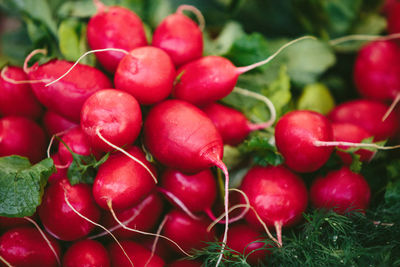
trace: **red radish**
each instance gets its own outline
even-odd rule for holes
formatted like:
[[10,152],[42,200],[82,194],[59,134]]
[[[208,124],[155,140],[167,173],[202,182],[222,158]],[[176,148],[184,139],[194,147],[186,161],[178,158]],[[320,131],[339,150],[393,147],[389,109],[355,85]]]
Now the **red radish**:
[[328,116],[331,121],[337,123],[352,123],[357,125],[369,132],[374,137],[374,141],[380,141],[394,136],[399,127],[399,120],[396,114],[392,113],[387,117],[385,121],[381,121],[383,116],[387,110],[388,106],[378,101],[372,100],[358,99],[345,102],[335,107]]
[[[9,230],[0,237],[0,256],[10,264],[10,266],[27,267],[54,267],[59,266],[56,256],[46,241],[38,230],[32,227],[20,227]],[[59,258],[61,251],[59,245],[54,238],[47,236],[50,241],[50,243]]]
[[175,13],[168,16],[161,22],[155,30],[152,39],[152,45],[162,49],[168,53],[176,66],[180,66],[201,57],[203,52],[203,38],[201,30],[191,19],[186,16],[182,12],[187,6],[184,5],[179,7]]
[[78,241],[68,248],[63,257],[63,267],[86,267],[90,266],[97,267],[110,267],[110,259],[107,251],[101,243],[97,241],[91,240],[81,240],[83,241]]
[[[230,228],[230,231],[228,235],[228,239],[227,246],[237,252],[246,256],[246,262],[253,266],[257,266],[261,262],[265,262],[265,260],[270,253],[267,249],[266,243],[261,240],[265,240],[261,233],[256,230],[252,227],[244,223],[239,223],[241,224],[236,224]],[[256,242],[260,241],[262,242]]]
[[[68,148],[78,155],[88,156],[92,154],[98,157],[101,155],[92,149],[92,148],[87,137],[78,125],[75,127],[70,129],[60,138],[66,143],[59,142],[58,151],[59,158],[62,164],[69,164],[73,161],[73,157]],[[67,148],[65,145],[65,144],[69,147]]]
[[[142,231],[146,232],[152,230],[156,224],[160,217],[163,211],[164,203],[162,199],[157,193],[152,193],[143,200],[138,204],[124,210],[115,212],[118,219],[124,223],[128,227]],[[102,224],[115,234],[115,236],[121,238],[126,239],[134,237],[138,237],[139,234],[131,231],[126,230],[120,227],[120,225],[116,222],[111,214],[108,212],[104,214],[102,220]]]
[[46,137],[44,132],[41,127],[31,120],[25,117],[15,116],[8,116],[0,119],[0,156],[18,155],[26,157],[33,163],[37,163],[45,157],[46,147]]
[[217,185],[214,177],[209,168],[196,174],[185,174],[173,169],[168,169],[162,174],[161,187],[176,196],[191,212],[200,212],[211,208],[217,196]]
[[235,109],[217,103],[213,103],[201,108],[207,114],[214,124],[218,130],[222,137],[224,144],[235,146],[244,141],[244,140],[248,135],[251,131],[263,129],[269,126],[271,124],[268,122],[266,123],[254,124],[247,120],[243,113]]
[[99,133],[107,140],[119,147],[132,144],[138,136],[140,132],[142,124],[142,117],[140,107],[136,99],[126,92],[112,89],[106,89],[95,93],[87,99],[83,105],[81,112],[81,128],[89,138],[90,141],[93,148],[100,151],[111,151],[115,148],[112,147],[99,137]]
[[330,122],[322,115],[313,111],[297,110],[288,113],[281,117],[276,126],[275,131],[275,138],[277,149],[283,156],[288,167],[297,172],[312,172],[318,170],[329,158],[333,149],[332,147],[319,147],[315,145],[316,141],[333,141],[333,134]]
[[202,265],[202,263],[198,261],[190,260],[186,259],[182,259],[184,260],[178,260],[173,262],[169,264],[168,263],[168,267],[201,267]]
[[[181,255],[173,251],[170,247],[169,241],[163,238],[156,237],[152,236],[143,236],[140,240],[140,244],[151,251],[153,251],[157,256],[161,257],[164,261],[169,262],[170,262],[176,259],[181,256]],[[155,241],[156,241],[156,245],[154,246]]]
[[[301,178],[282,166],[271,166],[267,167],[255,166],[247,173],[242,182],[241,189],[248,197],[250,204],[255,210],[267,227],[275,227],[277,234],[279,244],[282,245],[281,234],[281,228],[291,226],[299,222],[302,218],[302,214],[306,209],[308,202],[308,192]],[[254,226],[260,229],[260,224],[254,212],[250,211],[244,219]]]
[[0,216],[0,232],[3,232],[4,230],[8,230],[12,228],[23,226],[29,226],[30,224],[30,222],[23,218],[11,217],[6,217]]
[[384,7],[387,14],[387,28],[388,32],[392,34],[396,33],[400,33],[400,22],[399,18],[400,14],[400,3],[397,1],[393,0],[391,1],[386,1],[385,5]]
[[48,183],[52,184],[66,177],[67,177],[68,169],[68,168],[70,164],[65,164],[61,162],[60,157],[58,153],[51,155],[51,157],[53,160],[54,164],[56,168],[56,172],[51,175],[48,179]]
[[[145,168],[122,153],[119,153],[112,155],[100,166],[93,185],[93,195],[98,205],[104,209],[109,209],[108,202],[111,202],[113,208],[117,210],[121,210],[129,208],[143,200],[155,188],[155,184],[151,175]],[[147,161],[144,153],[137,147],[131,147],[126,151],[140,161],[154,174],[156,169]]]
[[[199,249],[203,248],[208,245],[205,243],[212,241],[215,235],[215,231],[208,232],[207,229],[208,225],[212,222],[207,219],[203,218],[199,220],[192,219],[188,215],[181,211],[174,210],[166,215],[167,220],[164,226],[163,233],[164,235],[179,244],[179,245],[184,251],[189,252],[193,249]],[[176,246],[171,243],[171,249],[179,253],[181,252]]]
[[173,90],[173,95],[175,98],[187,101],[195,105],[202,106],[206,105],[221,99],[231,93],[235,86],[239,75],[265,64],[271,60],[285,48],[296,42],[308,38],[312,38],[307,36],[299,38],[288,43],[283,46],[276,52],[265,60],[243,67],[236,67],[228,59],[218,56],[206,56],[190,62],[184,65],[178,69],[177,80]]
[[175,72],[175,68],[171,59],[167,53],[160,49],[155,47],[148,46],[134,49],[121,60],[115,73],[114,82],[117,88],[125,91],[131,94],[142,104],[154,104],[168,97],[171,93],[176,74]]
[[50,136],[58,133],[63,132],[73,127],[79,125],[76,123],[71,121],[52,111],[48,110],[49,111],[46,111],[43,117],[43,123],[45,128]]
[[147,116],[144,125],[144,141],[146,146],[156,159],[165,165],[188,173],[195,173],[216,165],[220,167],[223,150],[223,146],[221,137],[216,128],[206,114],[196,107],[186,102],[179,100],[167,100],[152,108]]
[[[147,45],[147,41],[142,21],[134,12],[126,8],[117,6],[105,6],[98,1],[95,2],[98,8],[97,13],[89,20],[87,30],[87,37],[89,45],[92,49],[119,48],[129,51],[138,47]],[[118,64],[124,55],[118,52],[110,51],[108,52],[100,53],[96,53],[96,56],[99,61],[108,71],[113,72],[117,69]]]
[[[336,141],[344,141],[349,142],[358,143],[367,138],[372,137],[372,135],[362,128],[354,124],[348,123],[332,123],[333,133],[333,139]],[[364,161],[368,161],[372,159],[374,152],[364,149],[360,149],[354,153],[360,155],[360,160],[364,162]],[[353,158],[348,153],[341,151],[336,151],[337,155],[339,155],[342,161],[346,164],[351,164]],[[344,146],[339,146],[337,147],[344,150],[350,147]]]
[[65,199],[80,213],[94,221],[98,221],[100,217],[100,212],[94,201],[91,191],[91,187],[86,184],[78,184],[71,186],[68,180],[65,178],[53,184],[47,188],[43,197],[42,203],[39,207],[39,216],[42,223],[48,232],[58,239],[68,241],[76,240],[85,236],[94,228],[93,224],[82,218],[73,210],[68,205]]
[[[151,251],[134,242],[129,240],[125,240],[120,243],[128,255],[134,266],[148,266],[155,267],[160,266],[165,266],[164,261],[160,257],[156,255],[152,255]],[[123,267],[127,266],[131,267],[132,265],[124,254],[122,250],[116,243],[112,243],[109,247],[109,253],[111,261],[113,267]]]
[[31,86],[27,83],[23,83],[19,84],[18,81],[24,81],[29,80],[27,76],[24,72],[22,68],[10,66],[11,67],[4,67],[1,72],[0,83],[0,114],[4,116],[10,116],[10,115],[27,117],[31,119],[37,119],[43,114],[43,109],[39,102],[33,93]]
[[328,173],[325,177],[319,177],[313,181],[310,191],[310,198],[313,205],[318,208],[332,209],[337,212],[343,214],[348,211],[355,210],[365,211],[368,206],[370,199],[370,189],[368,184],[362,175],[354,173],[347,167],[342,167],[340,170],[332,171]]
[[386,40],[380,40],[371,42],[362,47],[360,51],[358,52],[354,67],[354,80],[357,88],[361,95],[367,98],[377,100],[393,100],[400,92],[400,49],[394,41]]
[[[110,80],[100,71],[93,67],[81,64],[77,64],[63,79],[46,86],[44,82],[32,83],[31,85],[36,96],[41,103],[49,109],[70,120],[75,122],[79,122],[81,108],[85,100],[91,95],[98,90],[112,87]],[[74,64],[63,60],[53,60],[40,66],[36,63],[30,68],[24,68],[30,80],[45,80],[50,82],[58,78],[69,70]]]

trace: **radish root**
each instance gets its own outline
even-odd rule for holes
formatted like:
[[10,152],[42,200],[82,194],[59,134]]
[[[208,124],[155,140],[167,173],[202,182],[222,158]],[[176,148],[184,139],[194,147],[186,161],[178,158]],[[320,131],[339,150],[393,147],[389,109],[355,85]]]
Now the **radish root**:
[[8,66],[5,66],[2,70],[0,74],[1,78],[5,80],[5,81],[9,83],[18,85],[19,84],[27,84],[38,83],[42,83],[40,82],[46,83],[50,81],[49,79],[35,80],[15,80],[11,78],[6,76],[6,71],[8,70]]
[[278,239],[278,243],[279,247],[282,247],[282,222],[275,222],[274,225],[275,226],[276,234]]
[[43,238],[50,248],[52,252],[56,258],[59,267],[60,265],[61,267],[61,262],[59,257],[55,250],[50,241],[39,226],[34,220],[30,218],[25,216],[23,218],[32,223],[35,227],[40,233]]
[[107,232],[116,242],[118,245],[122,250],[124,254],[125,255],[132,266],[133,267],[134,265],[130,258],[118,240],[108,229],[101,225],[91,220],[76,210],[69,201],[68,199],[67,192],[67,191],[64,187],[64,200],[65,200],[67,205],[80,217],[96,226],[101,228]]
[[251,70],[268,63],[278,55],[282,51],[286,48],[290,46],[295,43],[296,43],[305,39],[311,39],[316,40],[318,39],[312,36],[304,36],[299,38],[298,38],[291,41],[287,43],[282,46],[274,53],[266,59],[247,66],[242,67],[238,67],[237,70],[238,73],[241,74]]
[[35,56],[35,55],[40,53],[44,55],[47,55],[47,50],[45,49],[38,49],[34,50],[26,57],[23,65],[23,69],[26,74],[27,74],[31,71],[31,67],[28,67],[28,62],[33,58],[31,57]]
[[8,262],[1,256],[0,257],[0,261],[4,263],[7,267],[15,267],[12,265]]
[[389,40],[396,39],[400,38],[400,33],[394,33],[396,34],[385,35],[387,36],[375,35],[365,35],[359,34],[361,35],[354,34],[356,35],[351,35],[345,36],[330,40],[329,43],[331,46],[335,46],[349,41],[365,41],[384,40]]
[[200,220],[201,218],[192,213],[189,209],[176,195],[169,191],[163,188],[159,187],[158,186],[157,190],[162,193],[170,199],[180,208],[191,218],[195,220]]
[[314,145],[318,147],[323,147],[342,146],[356,147],[367,148],[373,148],[381,150],[390,150],[400,148],[400,145],[392,146],[381,146],[376,144],[360,143],[356,143],[341,141],[321,141],[317,140],[313,142]]
[[155,253],[156,248],[159,238],[161,232],[168,218],[168,216],[165,216],[165,217],[161,223],[160,224],[158,228],[156,233],[157,235],[154,240],[151,251],[152,252],[149,258],[144,266],[146,267],[149,264]]
[[200,30],[203,31],[205,28],[205,20],[203,15],[201,11],[194,6],[190,5],[180,5],[177,9],[177,11],[175,12],[183,14],[183,11],[189,11],[193,13],[196,17],[197,18]]
[[149,233],[151,232],[146,232],[128,227],[121,222],[117,217],[112,207],[112,203],[110,199],[109,201],[108,199],[107,204],[114,219],[117,223],[121,225],[121,227],[125,229],[126,230],[138,233],[145,235],[148,235],[158,237],[156,236],[163,238],[167,240],[176,246],[177,246],[178,249],[187,256],[189,257],[193,257],[194,256],[189,254],[181,248],[176,242],[169,238],[165,236],[159,234]]
[[382,122],[386,120],[392,112],[398,103],[399,103],[400,99],[400,93],[398,93],[390,106],[382,118]]
[[96,129],[96,133],[99,138],[107,144],[113,148],[119,151],[124,154],[137,163],[143,167],[151,176],[156,184],[158,183],[158,181],[156,177],[152,171],[142,162],[130,154],[125,150],[115,145],[103,137],[100,132],[100,128],[98,126]]
[[104,48],[106,49],[101,49],[91,50],[86,52],[78,58],[72,66],[62,75],[58,78],[45,85],[45,87],[47,87],[59,81],[69,74],[75,67],[79,62],[81,60],[88,55],[93,53],[102,52],[112,51],[119,52],[126,54],[126,55],[130,53],[129,52],[123,49],[115,48]]
[[276,119],[276,110],[273,103],[272,103],[270,99],[265,96],[261,94],[244,89],[243,88],[235,87],[233,91],[234,92],[245,96],[254,98],[261,101],[265,103],[265,104],[268,108],[270,113],[270,118],[267,122],[254,124],[249,124],[249,128],[251,131],[256,130],[264,129],[269,127],[273,125]]

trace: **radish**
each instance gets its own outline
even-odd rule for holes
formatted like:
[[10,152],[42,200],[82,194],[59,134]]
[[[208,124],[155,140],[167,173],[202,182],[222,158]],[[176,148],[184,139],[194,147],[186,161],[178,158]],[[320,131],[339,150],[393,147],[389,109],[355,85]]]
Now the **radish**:
[[10,66],[8,67],[4,67],[1,72],[0,83],[0,114],[3,116],[10,116],[10,115],[27,117],[34,120],[40,118],[43,112],[43,108],[33,93],[32,89],[30,85],[26,83],[18,83],[18,81],[24,81],[29,80],[27,76],[24,72],[22,68],[18,67]]
[[[228,235],[228,239],[227,246],[231,249],[237,251],[233,254],[243,254],[246,258],[246,262],[253,266],[257,266],[261,262],[265,262],[265,260],[270,253],[267,249],[265,241],[263,242],[264,238],[261,233],[256,230],[250,226],[244,223],[239,223],[231,227]],[[260,240],[262,242],[256,242]]]
[[214,124],[218,130],[222,137],[224,144],[235,146],[242,142],[248,135],[251,131],[263,129],[270,126],[272,123],[268,122],[264,123],[254,124],[248,121],[244,114],[232,108],[227,107],[217,103],[213,103],[201,108],[207,114]]
[[217,195],[217,185],[214,177],[209,168],[196,174],[185,174],[179,171],[172,169],[168,169],[162,174],[161,181],[162,190],[165,190],[167,198],[171,194],[184,204],[187,209],[191,212],[199,212],[211,209]]
[[[191,218],[182,211],[174,210],[165,215],[167,219],[163,230],[163,234],[167,237],[175,241],[184,251],[189,252],[193,249],[199,249],[203,248],[207,246],[206,242],[212,241],[215,235],[215,231],[207,231],[207,227],[210,222],[208,219],[202,218],[198,220]],[[177,249],[177,247],[171,244],[170,248],[179,253],[181,251]]]
[[110,209],[109,203],[111,203],[113,208],[119,210],[130,208],[132,206],[137,204],[150,194],[155,187],[155,184],[152,177],[149,172],[155,173],[155,168],[147,161],[144,153],[137,147],[132,147],[127,150],[127,152],[144,164],[148,170],[122,153],[119,153],[112,155],[100,166],[93,185],[93,195],[97,204],[104,209]]
[[[348,123],[332,123],[333,133],[333,139],[336,141],[342,141],[358,143],[367,138],[372,137],[372,135],[362,128],[354,124]],[[359,149],[354,153],[360,155],[360,161],[366,162],[372,159],[374,152],[364,149]],[[352,163],[352,157],[348,153],[341,151],[336,151],[336,154],[340,156],[341,160],[348,165]],[[350,147],[342,146],[337,147],[344,150]]]
[[[87,28],[87,38],[89,45],[92,49],[119,48],[129,51],[138,47],[147,45],[147,42],[143,24],[140,18],[132,11],[126,8],[118,6],[105,6],[99,1],[94,1],[98,9],[96,14],[89,20]],[[115,72],[120,61],[124,55],[120,53],[112,51],[110,51],[103,53],[96,53],[97,58],[104,68],[111,72]]]
[[[225,176],[225,192],[224,202],[226,217],[223,243],[225,243],[228,230],[228,206],[229,200],[228,193],[229,175],[226,167],[222,160],[223,147],[222,138],[213,124],[206,114],[196,107],[186,102],[179,100],[167,100],[152,108],[148,114],[144,124],[144,142],[149,151],[153,154],[155,158],[168,167],[177,169],[184,172],[193,173],[206,169],[212,166],[217,166],[222,170]],[[223,257],[221,252],[219,261]]]
[[[62,139],[64,143],[60,142],[58,148],[58,153],[60,161],[64,164],[69,164],[73,161],[73,157],[68,148],[73,152],[77,154],[85,156],[89,156],[92,154],[99,158],[100,154],[92,149],[90,145],[89,141],[87,137],[78,125],[75,127],[70,129],[63,135],[61,139]],[[66,144],[68,147],[67,149]]]
[[115,73],[114,82],[117,88],[125,91],[133,95],[137,99],[139,103],[147,105],[156,103],[168,97],[171,93],[176,74],[175,72],[175,68],[171,59],[167,53],[160,49],[155,47],[148,46],[134,49],[122,58]]
[[89,266],[100,267],[110,267],[110,259],[107,251],[103,245],[99,242],[92,240],[81,240],[83,241],[78,241],[73,244],[68,249],[65,253],[63,257],[63,267],[85,267]]
[[333,134],[330,122],[322,115],[313,111],[297,110],[288,113],[281,117],[276,126],[275,131],[275,138],[277,149],[283,156],[288,167],[297,172],[312,172],[318,170],[329,158],[333,149],[332,147],[319,147],[315,145],[316,141],[333,141]]
[[[282,166],[272,166],[266,167],[256,166],[248,171],[243,180],[240,188],[247,196],[251,205],[257,213],[262,221],[269,227],[275,227],[279,245],[282,245],[281,233],[282,227],[289,227],[299,222],[302,218],[302,214],[306,209],[308,202],[308,195],[307,190],[301,178]],[[246,222],[260,229],[260,223],[254,212],[250,212],[245,216]]]
[[307,36],[299,38],[288,43],[283,46],[271,56],[264,60],[245,67],[236,67],[228,59],[218,56],[206,56],[190,62],[179,68],[177,72],[177,79],[172,93],[175,98],[187,101],[198,106],[203,106],[221,99],[231,93],[235,86],[239,75],[244,73],[269,62],[285,48],[296,42],[308,38],[312,38]]
[[[76,64],[74,68],[63,79],[47,84],[43,82],[37,82],[31,84],[33,91],[40,102],[49,109],[70,120],[75,122],[79,122],[81,108],[86,99],[95,92],[101,89],[113,87],[110,81],[101,71],[93,67],[81,64]],[[34,53],[26,58],[25,63],[24,70],[27,74],[30,80],[37,81],[45,81],[50,82],[58,78],[69,70],[74,64],[64,60],[53,60],[39,66],[36,62],[31,68],[27,68],[27,62]]]
[[198,17],[200,19],[201,27],[204,27],[201,13],[195,7],[186,5],[181,5],[174,14],[168,16],[158,25],[153,34],[152,41],[152,45],[160,48],[167,52],[177,67],[201,57],[203,52],[203,42],[202,29],[189,18],[182,13],[186,9],[194,12]]
[[45,128],[50,136],[54,135],[58,133],[63,132],[73,127],[79,125],[76,123],[71,121],[52,111],[48,110],[44,113],[43,119],[43,123]]
[[343,167],[339,170],[331,171],[324,177],[319,177],[313,181],[310,190],[310,198],[313,205],[318,208],[332,209],[338,213],[342,214],[354,210],[364,212],[368,206],[370,199],[370,189],[368,184],[362,175],[353,172],[347,167]]
[[[120,243],[128,255],[134,266],[148,266],[155,267],[160,266],[165,266],[164,262],[161,258],[156,255],[153,255],[151,251],[134,242],[129,240],[125,240]],[[108,249],[111,260],[111,265],[114,267],[122,267],[129,266],[129,267],[133,266],[124,255],[122,249],[114,243],[110,244]]]
[[356,99],[358,100],[351,100],[343,103],[337,106],[328,114],[328,118],[333,122],[340,123],[352,123],[357,125],[369,132],[374,137],[374,141],[380,141],[394,136],[399,127],[399,120],[396,113],[392,113],[382,122],[382,118],[387,110],[388,106],[378,101],[374,100]]
[[86,184],[78,184],[71,186],[68,180],[65,178],[53,184],[47,188],[43,197],[42,203],[39,207],[39,216],[42,223],[46,230],[55,237],[61,240],[70,241],[76,240],[85,236],[94,228],[93,224],[82,218],[73,210],[69,206],[65,199],[80,213],[94,221],[100,220],[100,212],[94,201],[91,191],[91,187]]
[[0,119],[0,156],[18,155],[26,157],[33,163],[37,163],[45,157],[46,147],[46,137],[44,132],[41,127],[31,120],[25,117],[15,116],[8,116]]
[[400,49],[394,41],[386,40],[381,40],[368,43],[359,50],[354,67],[354,80],[358,90],[361,95],[370,99],[379,100],[393,100],[400,92]]
[[54,164],[56,168],[56,172],[51,175],[48,179],[48,183],[51,184],[52,184],[66,177],[67,177],[68,169],[70,163],[68,164],[63,164],[60,159],[60,157],[58,153],[51,155],[51,157],[53,160]]
[[[60,255],[61,251],[60,247],[56,240],[49,236],[45,236],[51,241],[48,244],[41,234],[37,229],[30,227],[18,227],[5,232],[0,238],[0,258],[5,260],[9,265],[6,266],[31,267],[54,267],[59,266],[57,259]],[[56,256],[52,249],[56,252]]]
[[139,105],[135,98],[125,92],[113,89],[106,89],[95,93],[86,100],[82,107],[81,114],[81,128],[88,137],[93,148],[100,151],[111,151],[115,149],[103,140],[105,139],[119,147],[132,144],[138,136],[140,132],[142,124],[141,110]]
[[[144,199],[138,204],[130,207],[126,209],[116,212],[116,215],[120,221],[122,221],[126,226],[142,231],[148,231],[152,230],[160,218],[162,214],[164,206],[164,203],[161,197],[156,193],[151,193]],[[115,236],[121,238],[126,239],[134,237],[138,237],[138,233],[137,233],[123,229],[114,219],[112,215],[108,212],[104,214],[103,213],[102,224],[115,234]],[[94,237],[106,234],[107,233],[102,233]]]
[[8,230],[12,228],[23,226],[27,226],[30,224],[27,220],[23,218],[13,217],[8,217],[0,216],[0,232],[3,232],[4,230]]
[[387,28],[388,32],[392,34],[396,33],[400,33],[400,22],[399,18],[400,12],[400,4],[398,1],[392,0],[390,1],[386,1],[384,7],[387,14],[386,13],[387,21]]

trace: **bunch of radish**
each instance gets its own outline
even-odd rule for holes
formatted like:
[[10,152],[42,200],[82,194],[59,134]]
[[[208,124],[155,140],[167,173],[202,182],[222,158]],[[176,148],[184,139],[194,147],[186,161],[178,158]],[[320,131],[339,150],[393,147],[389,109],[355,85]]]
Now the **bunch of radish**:
[[[147,42],[142,21],[133,11],[118,6],[106,6],[99,1],[94,1],[98,12],[88,21],[87,42],[106,73],[97,68],[59,59],[29,66],[34,56],[45,51],[34,51],[27,57],[23,68],[12,66],[3,68],[0,79],[0,156],[20,155],[28,158],[33,165],[50,156],[57,171],[48,178],[41,203],[33,217],[11,219],[0,216],[0,265],[11,266],[148,266],[200,266],[201,262],[178,259],[193,256],[194,250],[206,247],[206,242],[222,241],[217,265],[224,260],[224,251],[227,247],[248,255],[247,261],[254,266],[268,258],[268,248],[260,239],[269,238],[274,247],[284,246],[281,229],[302,222],[302,213],[306,211],[309,199],[314,207],[330,209],[343,213],[353,210],[363,211],[369,206],[370,188],[363,177],[349,169],[352,158],[344,149],[353,146],[363,146],[360,142],[372,136],[376,142],[393,137],[400,127],[395,112],[385,116],[388,106],[376,100],[361,99],[340,104],[327,116],[312,111],[296,110],[283,115],[276,123],[274,141],[279,152],[284,158],[284,166],[252,166],[235,194],[240,194],[237,215],[232,217],[229,208],[235,204],[230,200],[229,173],[222,159],[225,144],[234,146],[243,142],[251,131],[260,130],[274,126],[276,113],[268,99],[263,98],[270,110],[271,119],[266,123],[253,124],[240,112],[217,102],[235,90],[248,96],[253,94],[235,88],[239,75],[269,62],[275,55],[249,66],[237,67],[226,58],[215,56],[203,56],[203,18],[195,7],[183,5],[161,22],[154,32],[151,45]],[[362,48],[355,64],[355,83],[362,96],[383,101],[398,98],[400,87],[400,51],[396,44],[388,41],[377,41]],[[68,179],[78,156],[99,161],[93,182],[74,184]],[[309,190],[301,178],[301,174],[316,172],[325,165],[334,152],[342,158],[343,167],[316,178]],[[364,161],[372,160],[373,152],[361,149],[355,152]],[[221,171],[226,178],[219,189],[215,174]],[[197,16],[198,24],[183,13],[192,12]],[[222,205],[224,210],[215,208]]]

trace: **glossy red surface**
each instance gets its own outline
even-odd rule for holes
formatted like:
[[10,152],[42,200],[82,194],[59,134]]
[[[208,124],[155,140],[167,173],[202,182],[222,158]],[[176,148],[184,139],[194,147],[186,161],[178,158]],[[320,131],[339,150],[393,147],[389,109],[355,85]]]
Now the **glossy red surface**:
[[108,253],[106,249],[100,242],[92,240],[81,240],[83,241],[78,241],[73,244],[68,248],[63,257],[62,264],[63,267],[110,267],[110,259]]
[[320,114],[312,111],[301,110],[297,110],[288,113],[281,117],[278,122],[275,129],[275,138],[277,149],[283,156],[288,167],[297,172],[312,172],[317,170],[326,163],[330,156],[333,149],[332,147],[318,147],[314,145],[314,141],[333,141],[333,134],[331,125],[327,118]]
[[139,104],[135,98],[129,94],[119,90],[111,89],[107,89],[97,92],[87,99],[82,108],[81,115],[81,127],[85,134],[88,136],[92,146],[95,150],[104,151],[113,151],[114,149],[102,140],[101,140],[96,132],[97,128],[105,139],[117,146],[121,147],[132,144],[136,139],[140,132],[142,124],[142,114]]
[[48,110],[44,113],[43,119],[43,123],[46,130],[49,135],[49,136],[62,132],[71,128],[78,125],[77,123],[71,121],[52,111]]
[[180,77],[173,90],[173,96],[178,99],[183,100],[198,106],[203,106],[221,99],[231,93],[235,86],[239,75],[237,69],[228,59],[217,56],[205,56],[184,65],[178,69],[177,76]]
[[148,114],[144,124],[144,139],[146,147],[158,161],[169,167],[174,168],[187,173],[195,173],[215,165],[215,161],[220,161],[223,153],[223,146],[222,139],[212,122],[202,110],[184,101],[178,100],[167,100],[154,107]]
[[58,239],[66,241],[72,241],[83,237],[90,233],[95,227],[93,224],[82,218],[70,208],[65,200],[65,196],[76,211],[82,214],[94,222],[98,222],[100,215],[99,209],[94,201],[91,191],[91,187],[87,184],[78,184],[71,186],[68,180],[65,178],[49,186],[46,190],[41,204],[38,211],[41,222],[48,232]]
[[339,170],[330,172],[324,177],[319,177],[313,181],[313,183],[310,189],[310,198],[313,205],[317,208],[321,208],[332,209],[341,214],[351,210],[357,210],[364,211],[368,206],[370,199],[370,188],[364,177],[349,170],[348,167],[343,167]]
[[[137,204],[150,194],[156,185],[153,179],[146,169],[121,152],[110,156],[105,163],[100,166],[93,185],[93,195],[98,205],[104,209],[108,210],[107,201],[111,201],[113,209],[117,210],[121,210],[129,208]],[[145,155],[138,147],[132,147],[126,150],[129,153],[144,164],[155,174],[155,168],[146,160]]]
[[148,46],[146,47],[140,47],[133,50],[121,60],[115,73],[114,80],[116,88],[126,91],[135,97],[140,104],[146,104],[144,105],[154,104],[163,100],[168,97],[171,93],[176,73],[175,68],[171,59],[167,53],[160,49],[155,47]]
[[[8,82],[1,77],[0,78],[0,114],[3,116],[22,116],[27,117],[34,120],[40,118],[43,112],[43,108],[35,96],[30,85],[28,84],[16,84]],[[28,77],[20,67],[9,66],[4,73],[6,77],[16,81],[27,81]]]
[[201,57],[203,52],[203,36],[201,31],[197,24],[187,16],[186,16],[178,12],[168,16],[158,25],[153,34],[152,41],[152,45],[160,48],[167,52],[177,67]]
[[[117,6],[109,6],[100,11],[89,20],[87,30],[87,37],[89,45],[92,49],[119,48],[128,51],[128,52],[134,48],[147,45],[147,42],[142,21],[134,12],[126,8]],[[124,57],[124,53],[113,51],[109,51],[105,52],[100,52],[95,54],[100,63],[110,72],[115,72],[120,61]]]
[[[20,267],[54,267],[59,266],[55,256],[50,247],[38,230],[32,227],[20,227],[9,230],[0,237],[0,256],[13,266]],[[46,235],[55,251],[59,257],[61,253],[59,245],[55,239],[47,235]]]
[[[245,176],[240,187],[248,197],[251,205],[253,206],[262,220],[268,227],[274,227],[275,222],[280,223],[284,226],[292,226],[300,221],[308,203],[308,195],[307,190],[301,178],[282,166],[272,166],[268,167],[254,166]],[[250,224],[261,229],[261,225],[254,214],[254,212],[249,211],[245,218]]]
[[36,163],[45,158],[46,146],[46,135],[40,126],[33,121],[25,117],[17,116],[8,116],[0,119],[0,156],[18,155],[26,157],[33,163]]
[[[45,82],[32,83],[31,86],[37,98],[45,107],[74,122],[79,122],[81,109],[84,102],[88,97],[98,90],[106,88],[111,88],[112,85],[108,77],[99,70],[90,66],[81,64],[77,64],[69,74],[57,82],[49,86],[45,86]],[[41,65],[35,64],[28,74],[30,80],[44,80],[52,81],[58,78],[65,73],[72,67],[73,63],[63,60],[53,60]]]

